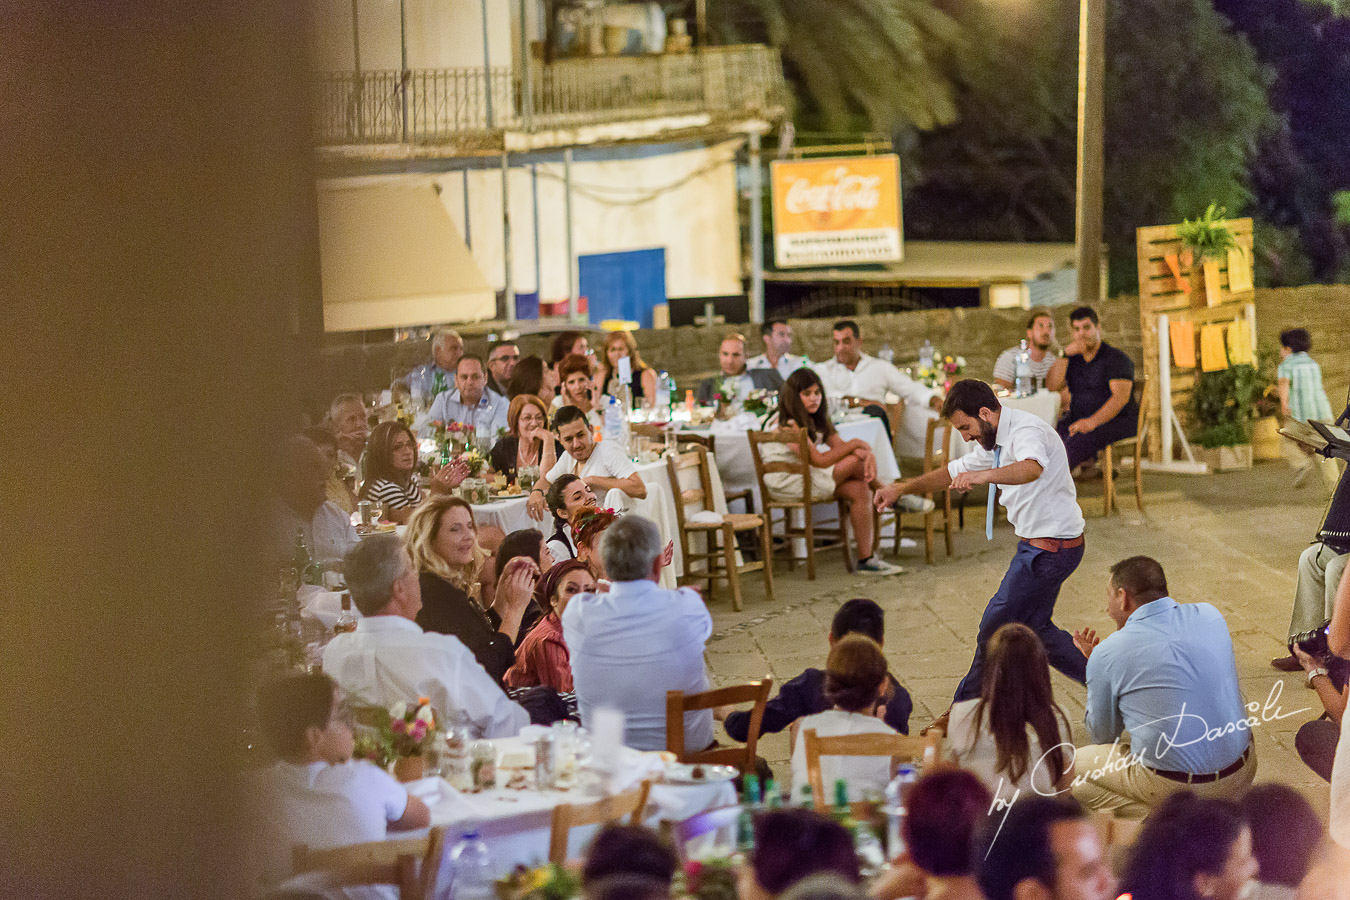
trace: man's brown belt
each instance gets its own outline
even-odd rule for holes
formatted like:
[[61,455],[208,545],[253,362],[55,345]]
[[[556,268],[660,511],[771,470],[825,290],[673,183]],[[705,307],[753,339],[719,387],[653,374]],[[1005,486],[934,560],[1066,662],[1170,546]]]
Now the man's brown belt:
[[1074,538],[1069,539],[1039,538],[1025,539],[1028,544],[1036,548],[1049,552],[1057,552],[1062,549],[1070,549],[1084,545],[1084,537],[1080,535]]
[[1252,747],[1250,743],[1243,754],[1233,763],[1218,772],[1199,774],[1161,770],[1145,766],[1153,773],[1169,780],[1189,784],[1197,784],[1215,782],[1240,770],[1243,766],[1252,752]]

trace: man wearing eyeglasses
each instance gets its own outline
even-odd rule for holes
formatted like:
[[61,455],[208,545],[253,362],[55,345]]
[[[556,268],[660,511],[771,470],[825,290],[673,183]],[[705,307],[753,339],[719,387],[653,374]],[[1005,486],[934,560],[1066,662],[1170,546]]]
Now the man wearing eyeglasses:
[[487,387],[502,397],[509,397],[508,386],[520,357],[519,349],[514,342],[507,341],[494,345],[488,356],[488,364],[489,374]]

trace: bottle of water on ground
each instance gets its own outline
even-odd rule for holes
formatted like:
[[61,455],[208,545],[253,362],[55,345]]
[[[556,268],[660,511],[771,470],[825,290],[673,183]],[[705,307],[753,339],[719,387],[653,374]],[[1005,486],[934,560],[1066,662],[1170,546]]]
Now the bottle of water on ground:
[[488,847],[476,830],[469,830],[452,848],[449,855],[448,875],[437,895],[437,900],[496,900],[495,882]]
[[1016,357],[1015,366],[1015,394],[1019,397],[1030,396],[1034,390],[1031,365],[1031,359],[1027,340],[1023,339]]

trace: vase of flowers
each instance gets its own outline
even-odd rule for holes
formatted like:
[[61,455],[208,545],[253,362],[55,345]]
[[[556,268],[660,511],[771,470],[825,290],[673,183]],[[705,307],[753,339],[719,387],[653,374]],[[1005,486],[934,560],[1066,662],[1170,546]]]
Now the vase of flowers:
[[730,379],[723,377],[718,379],[713,395],[715,407],[715,417],[720,420],[726,420],[732,418],[740,409],[740,404],[736,393],[731,384]]
[[510,874],[498,880],[495,885],[498,900],[572,900],[579,895],[581,886],[576,875],[556,863],[534,868],[517,865]]
[[416,704],[396,703],[392,707],[368,706],[356,708],[355,713],[360,729],[353,754],[354,758],[369,760],[383,767],[391,767],[393,776],[404,782],[420,779],[424,773],[423,751],[436,736],[436,717],[427,697],[419,697]]
[[710,858],[708,859],[688,861],[676,875],[673,893],[677,896],[693,898],[697,900],[737,900],[735,862],[727,858]]

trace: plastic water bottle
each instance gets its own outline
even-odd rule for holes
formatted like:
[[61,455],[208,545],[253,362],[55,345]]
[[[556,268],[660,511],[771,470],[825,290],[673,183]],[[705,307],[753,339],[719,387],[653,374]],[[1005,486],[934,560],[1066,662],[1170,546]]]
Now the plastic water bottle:
[[450,851],[449,879],[444,889],[438,892],[436,900],[496,900],[495,884],[488,847],[475,829],[466,832]]
[[933,369],[933,363],[934,351],[931,342],[926,338],[920,348],[919,357],[919,368],[929,370]]
[[887,342],[878,353],[878,358],[887,363],[893,364],[894,358],[894,352]]
[[1015,368],[1015,394],[1019,397],[1029,396],[1034,392],[1031,364],[1031,359],[1027,340],[1023,339],[1020,343],[1020,349],[1016,355]]
[[627,447],[628,417],[620,399],[610,396],[606,398],[603,419],[603,434],[606,441],[615,440],[620,447]]
[[659,420],[668,421],[673,403],[673,383],[668,373],[664,370],[660,370],[657,377],[656,396],[652,399],[656,409],[661,415]]
[[885,791],[885,812],[887,816],[887,853],[892,859],[905,849],[901,828],[909,792],[918,779],[918,771],[913,764],[901,764]]

